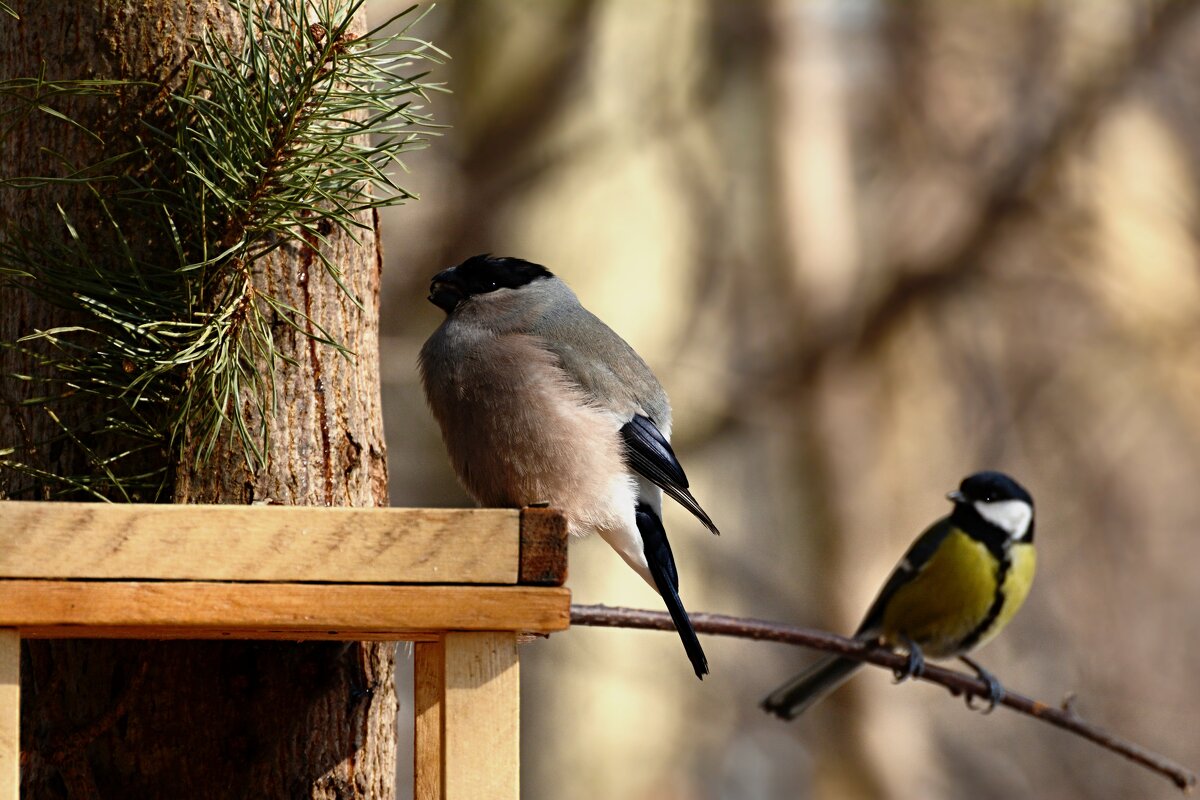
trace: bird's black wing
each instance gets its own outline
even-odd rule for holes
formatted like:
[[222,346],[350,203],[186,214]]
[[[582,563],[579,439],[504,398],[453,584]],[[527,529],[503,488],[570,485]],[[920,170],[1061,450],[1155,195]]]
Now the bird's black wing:
[[690,492],[687,478],[668,441],[650,419],[637,413],[620,431],[625,447],[627,461],[633,469],[659,487],[669,496],[681,504],[694,515],[714,534],[719,534],[718,529]]
[[635,513],[637,527],[643,539],[644,551],[649,569],[658,590],[664,601],[697,677],[701,679],[708,673],[707,660],[694,628],[678,594],[678,575],[665,530],[657,514],[645,503],[639,503]]
[[881,623],[886,607],[898,590],[919,575],[941,543],[952,530],[949,516],[933,524],[911,546],[892,573],[865,616],[855,636],[876,630]]

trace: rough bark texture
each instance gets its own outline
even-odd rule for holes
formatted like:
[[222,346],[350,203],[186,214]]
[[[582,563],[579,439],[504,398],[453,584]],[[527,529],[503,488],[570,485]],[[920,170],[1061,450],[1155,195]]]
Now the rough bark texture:
[[[155,797],[184,798],[247,797],[388,798],[394,795],[396,695],[392,677],[394,645],[366,643],[110,642],[30,642],[23,657],[23,796],[29,798]],[[351,303],[304,248],[287,248],[255,270],[261,287],[307,313],[357,355],[349,360],[280,324],[279,348],[297,363],[277,370],[279,413],[271,422],[270,462],[257,474],[250,474],[235,448],[223,448],[198,471],[178,464],[175,501],[379,506],[386,503],[386,467],[380,406],[377,344],[379,263],[376,239],[369,231],[356,243],[334,235],[335,259],[364,308]],[[202,0],[134,0],[88,3],[38,1],[18,5],[22,21],[0,20],[0,78],[37,74],[43,62],[50,77],[146,77],[169,83],[177,76],[187,38],[205,29],[233,31],[236,20],[225,3]],[[48,168],[37,148],[45,145],[80,157],[84,140],[59,141],[35,123],[12,132],[0,156],[0,168],[9,174],[36,174]],[[0,297],[0,338],[8,342],[35,329],[64,324],[61,312],[27,293],[7,289]],[[0,397],[0,433],[6,441],[37,442],[48,434],[46,416],[14,405],[26,389],[5,380]],[[56,199],[70,207],[77,199],[65,190],[33,209],[26,198],[0,192],[0,216],[31,222],[53,212]],[[26,479],[0,473],[0,495],[45,496]],[[79,471],[71,453],[39,452],[36,456],[50,469]],[[14,353],[0,351],[0,373],[27,368]]]

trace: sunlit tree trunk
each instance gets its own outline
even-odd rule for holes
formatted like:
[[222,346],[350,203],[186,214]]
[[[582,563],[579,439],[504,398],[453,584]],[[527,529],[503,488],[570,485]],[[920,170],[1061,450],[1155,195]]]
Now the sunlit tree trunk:
[[[369,643],[116,642],[82,641],[30,642],[22,656],[22,792],[26,798],[74,797],[181,798],[247,797],[386,798],[394,796],[396,699],[392,676],[394,646]],[[357,306],[336,286],[310,251],[286,247],[255,267],[254,279],[264,289],[302,311],[355,354],[350,359],[281,324],[276,331],[277,346],[293,363],[281,362],[277,373],[278,413],[270,422],[270,449],[265,467],[252,473],[228,440],[197,469],[186,452],[180,464],[170,464],[176,502],[379,506],[387,502],[377,349],[379,256],[371,219],[357,242],[331,231],[332,257],[363,306]],[[237,35],[238,20],[226,3],[207,0],[132,0],[120,3],[19,2],[20,21],[0,16],[0,79],[45,73],[52,78],[138,77],[169,85],[181,77],[187,40],[206,31],[213,35]],[[86,164],[90,142],[58,140],[33,115],[9,132],[0,156],[3,174],[42,174],[49,168],[43,146]],[[36,330],[67,323],[60,310],[21,290],[0,293],[0,339],[9,342]],[[18,406],[28,389],[7,379],[0,390],[0,430],[5,440],[27,443],[51,439],[48,418],[37,406]],[[55,202],[63,203],[85,231],[88,210],[66,189],[31,208],[27,196],[0,192],[0,219],[49,225]],[[43,449],[31,455],[52,472],[76,473],[84,466],[71,448]],[[42,499],[48,492],[21,475],[0,472],[0,495]],[[130,109],[113,105],[82,121],[98,130],[118,131]],[[0,374],[27,371],[32,367],[14,350],[0,349]]]

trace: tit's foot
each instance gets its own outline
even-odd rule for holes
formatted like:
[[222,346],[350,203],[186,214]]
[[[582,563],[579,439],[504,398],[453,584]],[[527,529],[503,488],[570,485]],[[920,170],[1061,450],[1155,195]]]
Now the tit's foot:
[[911,678],[919,677],[924,673],[925,665],[925,659],[919,646],[905,635],[903,642],[908,652],[908,657],[905,665],[894,670],[895,683],[900,683]]
[[968,692],[965,697],[967,707],[973,710],[981,707],[984,714],[991,713],[1005,696],[1005,691],[996,677],[973,660],[966,656],[959,656],[960,660],[972,669],[980,680],[987,684],[988,690],[986,698],[987,706],[977,707],[973,702],[976,696]]

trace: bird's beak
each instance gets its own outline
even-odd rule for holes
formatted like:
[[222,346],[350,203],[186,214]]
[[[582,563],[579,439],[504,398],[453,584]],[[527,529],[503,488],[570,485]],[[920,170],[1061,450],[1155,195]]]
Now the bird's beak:
[[431,284],[428,300],[449,314],[453,312],[463,298],[462,293],[454,283],[444,278],[444,272],[435,276]]
[[964,502],[966,501],[966,497],[961,490],[956,490],[949,492],[945,497],[952,502],[957,503]]

